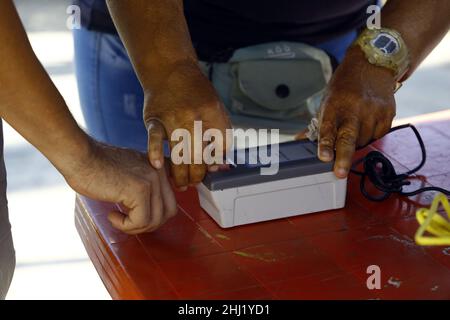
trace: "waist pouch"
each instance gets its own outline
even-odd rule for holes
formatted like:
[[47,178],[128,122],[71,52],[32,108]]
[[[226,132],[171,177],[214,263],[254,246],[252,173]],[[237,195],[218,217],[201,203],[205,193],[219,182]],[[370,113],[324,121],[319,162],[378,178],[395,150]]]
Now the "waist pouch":
[[208,74],[219,95],[226,107],[234,125],[256,128],[276,128],[285,133],[293,133],[307,126],[318,110],[326,86],[332,75],[332,67],[330,59],[325,51],[302,43],[284,42],[275,42],[242,48],[235,51],[228,63],[201,63],[204,72]]

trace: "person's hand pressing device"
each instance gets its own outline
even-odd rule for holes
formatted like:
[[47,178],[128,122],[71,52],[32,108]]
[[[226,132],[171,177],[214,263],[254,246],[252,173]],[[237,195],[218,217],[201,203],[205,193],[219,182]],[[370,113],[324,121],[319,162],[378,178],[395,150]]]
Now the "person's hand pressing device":
[[346,58],[336,71],[329,85],[321,107],[319,119],[319,150],[318,155],[320,159],[327,162],[335,159],[334,172],[338,178],[346,178],[352,165],[352,158],[356,148],[364,146],[373,140],[381,138],[389,131],[396,113],[396,106],[394,96],[396,81],[395,77],[389,70],[377,67],[366,61],[363,53],[357,48],[352,48],[347,54]]
[[[347,53],[344,60],[337,69],[329,84],[319,112],[318,157],[325,162],[335,160],[334,171],[338,178],[346,178],[352,166],[352,158],[356,149],[382,137],[389,132],[396,113],[394,93],[415,70],[448,31],[450,26],[450,1],[422,1],[418,0],[404,1],[391,0],[382,8],[381,27],[364,30]],[[302,132],[296,138],[304,138],[306,132]]]
[[[144,122],[148,131],[148,153],[150,162],[154,168],[162,168],[164,160],[163,149],[163,140],[171,140],[172,133],[177,129],[187,129],[194,140],[194,121],[202,121],[203,132],[211,128],[219,130],[226,136],[225,130],[232,127],[227,114],[212,85],[200,70],[197,57],[190,38],[184,15],[182,1],[148,1],[144,0],[126,1],[115,1],[107,0],[108,7],[118,31],[125,45],[144,91],[145,98],[144,113]],[[219,169],[218,165],[207,166],[205,162],[194,164],[195,152],[203,152],[206,142],[202,148],[194,149],[191,153],[192,160],[187,164],[171,165],[171,172],[175,184],[182,192],[188,186],[202,181],[208,169],[214,171]],[[173,140],[171,147],[178,142]],[[145,16],[141,12],[149,12]],[[148,11],[150,5],[152,9]]]
[[[191,134],[191,147],[195,146],[193,139],[209,129],[215,129],[220,131],[225,138],[227,130],[231,125],[223,106],[211,84],[201,72],[197,65],[182,65],[177,67],[164,81],[162,85],[145,95],[144,121],[148,130],[148,156],[153,168],[160,169],[164,166],[164,149],[163,144],[165,140],[170,140],[170,150],[179,142],[172,140],[172,133],[178,129],[186,129]],[[208,166],[204,163],[195,163],[194,159],[196,151],[199,159],[203,159],[203,152],[208,142],[204,142],[201,148],[191,148],[191,159],[190,163],[175,164],[171,163],[171,175],[176,186],[182,191],[186,190],[187,186],[196,184],[202,181],[207,171],[218,171],[218,164]],[[194,121],[201,121],[202,132],[194,132]]]

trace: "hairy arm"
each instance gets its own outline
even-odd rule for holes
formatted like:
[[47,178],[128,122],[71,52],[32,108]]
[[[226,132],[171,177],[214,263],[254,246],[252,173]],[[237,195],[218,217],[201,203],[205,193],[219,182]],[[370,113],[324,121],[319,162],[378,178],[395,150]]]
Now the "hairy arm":
[[0,40],[2,44],[0,48],[0,116],[45,155],[60,170],[76,172],[78,161],[89,155],[89,140],[85,133],[79,128],[66,106],[64,101],[33,52],[12,1],[6,0],[0,2]]
[[158,173],[149,166],[147,158],[141,154],[128,150],[115,148],[97,143],[86,135],[79,127],[70,113],[63,99],[33,52],[12,1],[2,0],[0,4],[0,84],[0,116],[5,120],[47,157],[62,174],[73,189],[82,194],[98,200],[120,203],[127,210],[126,215],[119,211],[111,211],[109,218],[114,227],[131,234],[152,231],[176,213],[176,202],[168,181],[163,171]]
[[144,88],[150,90],[155,90],[158,84],[166,79],[175,68],[182,66],[197,66],[197,59],[192,44],[184,15],[182,0],[106,0],[115,24],[126,47],[133,65]]
[[389,0],[382,10],[381,17],[382,26],[396,30],[400,32],[407,45],[410,52],[411,62],[411,66],[407,76],[412,74],[419,65],[442,39],[447,33],[450,27],[450,0],[429,0],[425,1],[417,0],[410,0],[406,1],[398,0]]
[[[148,156],[153,167],[160,169],[163,165],[163,140],[170,137],[173,132],[178,129],[185,129],[194,135],[194,121],[202,121],[204,131],[210,128],[219,129],[225,137],[225,130],[231,126],[227,115],[212,85],[200,70],[184,15],[182,0],[107,0],[108,6],[119,33],[129,54],[144,91],[145,98],[144,107],[144,121],[148,131]],[[203,178],[207,169],[217,170],[217,166],[208,167],[203,163],[195,165],[192,160],[189,164],[171,165],[172,174],[175,184],[183,191],[188,185],[199,183]],[[201,153],[202,149],[193,151]],[[192,152],[191,159],[195,158]],[[172,148],[175,142],[171,142]]]

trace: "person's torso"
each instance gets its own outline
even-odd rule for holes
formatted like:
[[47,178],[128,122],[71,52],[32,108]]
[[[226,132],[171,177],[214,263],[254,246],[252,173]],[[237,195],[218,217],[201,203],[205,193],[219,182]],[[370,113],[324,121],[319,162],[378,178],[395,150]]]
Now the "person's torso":
[[[231,48],[235,49],[240,47],[274,41],[293,41],[316,44],[330,40],[336,37],[361,27],[367,19],[367,6],[378,2],[376,0],[266,0],[184,0],[185,14],[193,42],[196,47],[210,48],[213,52]],[[74,0],[81,6],[82,14],[82,22],[85,27],[106,32],[116,32],[104,0]]]

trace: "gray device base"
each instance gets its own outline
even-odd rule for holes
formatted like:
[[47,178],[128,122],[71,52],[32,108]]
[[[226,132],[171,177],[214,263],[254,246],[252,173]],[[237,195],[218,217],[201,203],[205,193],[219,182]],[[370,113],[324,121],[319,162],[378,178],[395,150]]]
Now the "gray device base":
[[305,214],[341,208],[345,206],[347,180],[337,179],[332,171],[314,175],[281,180],[247,186],[214,191],[209,190],[203,183],[197,186],[201,207],[223,228],[228,228],[236,226]]
[[279,145],[279,172],[272,176],[264,176],[259,174],[259,165],[239,165],[227,172],[208,173],[204,181],[197,186],[201,207],[223,228],[228,228],[236,226],[305,214],[341,208],[345,206],[347,179],[337,179],[332,171],[333,163],[324,163],[317,159],[316,152],[317,146],[307,141],[296,141]]

